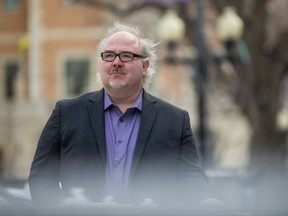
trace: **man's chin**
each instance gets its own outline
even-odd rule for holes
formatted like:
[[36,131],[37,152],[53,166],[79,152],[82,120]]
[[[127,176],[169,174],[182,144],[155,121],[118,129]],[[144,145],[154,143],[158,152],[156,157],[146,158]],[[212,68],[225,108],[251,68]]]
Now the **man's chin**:
[[126,84],[122,82],[116,81],[117,82],[111,81],[109,84],[110,88],[116,90],[124,89],[126,86]]

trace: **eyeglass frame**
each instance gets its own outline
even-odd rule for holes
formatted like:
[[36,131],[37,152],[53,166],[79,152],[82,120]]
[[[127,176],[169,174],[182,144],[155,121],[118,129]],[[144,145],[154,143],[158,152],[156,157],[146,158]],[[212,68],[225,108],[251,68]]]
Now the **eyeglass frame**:
[[[146,58],[148,57],[145,57],[145,56],[130,52],[122,52],[117,54],[113,52],[109,51],[105,51],[101,53],[101,57],[103,61],[108,62],[113,62],[117,57],[118,56],[121,61],[124,62],[132,62],[136,56],[137,59],[138,58],[143,58],[141,59]],[[115,58],[113,60],[109,61],[103,59],[103,55],[106,53],[110,53],[115,55]],[[132,59],[128,61],[124,61],[122,60],[120,55],[122,54],[126,54],[124,53],[132,54]]]

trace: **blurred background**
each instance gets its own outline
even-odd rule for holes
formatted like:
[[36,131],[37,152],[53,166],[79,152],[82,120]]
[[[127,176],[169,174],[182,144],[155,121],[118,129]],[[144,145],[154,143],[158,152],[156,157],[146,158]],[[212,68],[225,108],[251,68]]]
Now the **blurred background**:
[[288,101],[288,1],[284,0],[100,0],[0,0],[0,182],[3,193],[17,195],[25,199],[29,197],[25,185],[39,136],[57,100],[72,97],[102,88],[96,80],[97,69],[96,50],[99,41],[107,29],[117,20],[138,25],[145,34],[160,42],[158,49],[158,72],[146,90],[151,93],[189,111],[194,132],[202,157],[205,170],[211,182],[211,187],[215,194],[231,207],[249,211],[262,209],[287,210],[288,194],[288,159],[287,155]]

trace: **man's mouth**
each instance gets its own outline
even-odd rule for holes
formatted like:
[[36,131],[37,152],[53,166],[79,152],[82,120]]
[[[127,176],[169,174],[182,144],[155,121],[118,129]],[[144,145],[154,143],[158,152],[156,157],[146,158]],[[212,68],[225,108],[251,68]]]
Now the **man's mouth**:
[[114,71],[110,72],[110,75],[116,74],[120,74],[124,75],[126,73],[124,71],[120,70],[112,70]]

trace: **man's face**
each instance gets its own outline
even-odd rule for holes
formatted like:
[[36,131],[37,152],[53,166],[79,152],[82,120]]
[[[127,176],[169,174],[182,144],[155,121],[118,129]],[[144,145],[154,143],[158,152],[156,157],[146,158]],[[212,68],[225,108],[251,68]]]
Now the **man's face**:
[[[107,91],[120,90],[139,91],[143,86],[145,74],[148,66],[149,62],[140,58],[135,57],[133,61],[127,62],[122,62],[118,55],[113,62],[106,62],[101,59],[100,64],[100,76],[104,87]],[[118,54],[124,52],[128,52],[137,54],[141,55],[139,43],[137,38],[131,34],[127,32],[118,32],[110,37],[107,41],[103,48],[102,52],[112,52]]]

